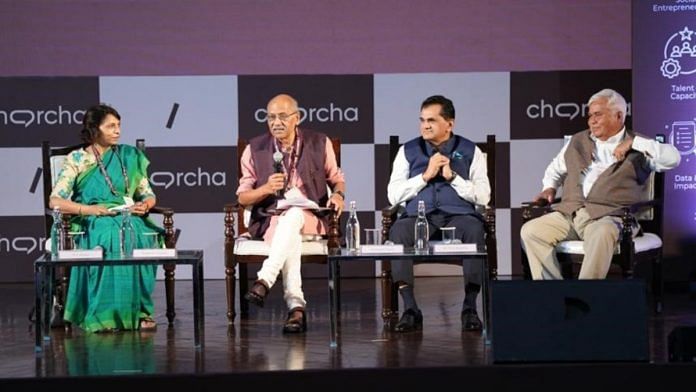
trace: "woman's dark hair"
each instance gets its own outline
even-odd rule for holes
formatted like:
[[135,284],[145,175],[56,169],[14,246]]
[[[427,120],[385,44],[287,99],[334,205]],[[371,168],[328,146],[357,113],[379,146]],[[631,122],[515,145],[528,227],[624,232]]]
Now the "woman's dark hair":
[[83,127],[81,131],[81,139],[88,144],[92,144],[99,137],[101,132],[99,127],[104,120],[108,115],[112,115],[119,120],[121,119],[120,114],[113,108],[105,104],[100,104],[91,107],[86,111],[83,120]]

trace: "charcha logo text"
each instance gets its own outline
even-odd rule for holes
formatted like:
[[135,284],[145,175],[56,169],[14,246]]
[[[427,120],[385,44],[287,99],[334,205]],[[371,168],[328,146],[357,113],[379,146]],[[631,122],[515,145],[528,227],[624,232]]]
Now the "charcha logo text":
[[[359,121],[359,109],[356,107],[350,107],[344,108],[337,106],[332,102],[327,107],[321,107],[299,108],[301,122],[355,122]],[[255,120],[260,123],[265,123],[267,120],[267,110],[264,108],[259,108],[254,113]]]
[[[539,103],[530,104],[526,109],[526,114],[528,118],[533,119],[558,118],[566,118],[573,121],[578,116],[583,117],[587,117],[588,107],[587,103],[564,102],[558,103],[548,103],[542,98]],[[626,117],[631,116],[631,104],[628,102]]]
[[36,238],[29,236],[20,236],[12,238],[0,237],[0,253],[5,253],[16,252],[30,254],[35,251],[44,251],[44,246],[45,238]]
[[42,109],[22,109],[0,110],[0,120],[3,125],[21,125],[25,128],[34,125],[74,125],[81,124],[85,113],[84,109],[72,111],[63,109],[60,104],[56,109],[40,110]]
[[204,186],[208,187],[213,186],[226,186],[226,177],[225,172],[216,171],[212,173],[205,171],[199,166],[195,171],[183,172],[176,172],[162,171],[152,172],[150,176],[150,181],[153,185],[163,187],[167,189],[173,186],[182,187],[180,186],[195,187],[199,187]]

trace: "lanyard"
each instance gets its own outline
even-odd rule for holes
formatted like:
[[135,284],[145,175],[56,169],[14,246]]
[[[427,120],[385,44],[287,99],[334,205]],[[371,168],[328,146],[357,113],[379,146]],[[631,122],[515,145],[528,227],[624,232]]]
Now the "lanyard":
[[[288,176],[286,186],[286,190],[290,188],[291,180],[296,171],[296,167],[298,156],[298,152],[300,148],[301,144],[301,139],[299,130],[297,130],[294,142],[290,152],[287,153],[283,152],[281,148],[277,139],[274,139],[274,146],[276,151],[283,153],[284,157],[282,164],[284,170]],[[286,166],[286,160],[289,162]],[[288,157],[289,159],[285,158]]]
[[[92,149],[97,161],[99,167],[101,172],[104,177],[106,182],[114,196],[118,196],[118,194],[109,175],[108,174],[101,158],[101,155],[96,148],[92,145]],[[122,161],[118,152],[118,147],[116,144],[113,148],[113,153],[117,158],[121,167],[123,178],[124,176],[125,190],[125,195],[129,195],[129,187],[128,185],[129,181],[127,173]]]

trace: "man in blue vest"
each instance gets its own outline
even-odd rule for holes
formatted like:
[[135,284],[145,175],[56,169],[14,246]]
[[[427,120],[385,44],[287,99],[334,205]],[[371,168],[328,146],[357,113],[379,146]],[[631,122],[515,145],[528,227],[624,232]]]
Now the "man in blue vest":
[[[430,238],[440,238],[440,227],[455,227],[455,237],[465,243],[484,244],[484,230],[483,217],[476,210],[477,205],[486,206],[490,198],[490,186],[487,175],[486,161],[482,152],[472,141],[454,134],[455,110],[452,101],[444,96],[436,95],[428,98],[421,104],[420,119],[420,136],[405,143],[399,150],[395,159],[388,187],[388,199],[392,205],[402,204],[406,210],[390,229],[390,240],[411,248],[414,244],[414,226],[417,214],[417,206],[420,199],[425,202]],[[398,333],[422,329],[423,317],[415,299],[412,261],[392,262],[392,276],[397,285],[404,304],[404,312],[395,328]],[[463,330],[480,330],[482,326],[476,310],[476,299],[481,287],[480,267],[475,263],[465,261],[463,265],[465,294],[461,316]]]

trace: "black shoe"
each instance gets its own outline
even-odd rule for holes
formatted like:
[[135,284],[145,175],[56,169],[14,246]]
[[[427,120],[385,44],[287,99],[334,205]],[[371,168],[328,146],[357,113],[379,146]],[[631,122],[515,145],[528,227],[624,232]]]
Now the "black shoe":
[[249,290],[244,296],[247,301],[257,306],[262,307],[264,306],[265,299],[268,294],[269,289],[261,280],[257,280]]
[[297,307],[290,310],[285,324],[283,328],[283,333],[304,333],[307,329],[306,317],[304,308]]
[[423,318],[421,310],[414,311],[413,309],[407,309],[403,314],[401,318],[397,324],[394,329],[395,332],[409,332],[411,331],[422,330],[423,322]]
[[476,309],[465,309],[461,314],[462,330],[467,331],[477,331],[482,329],[482,323],[477,314]]

